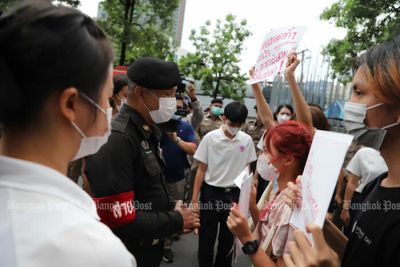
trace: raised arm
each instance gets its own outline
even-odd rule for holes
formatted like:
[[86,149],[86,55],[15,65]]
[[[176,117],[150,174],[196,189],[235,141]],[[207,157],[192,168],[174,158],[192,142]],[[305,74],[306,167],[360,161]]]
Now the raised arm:
[[295,76],[295,71],[300,62],[300,61],[297,57],[296,53],[290,53],[287,62],[285,72],[285,77],[288,82],[292,95],[292,97],[297,118],[297,120],[311,127],[313,127],[311,112],[310,113],[309,107],[296,81]]
[[[273,114],[263,94],[262,89],[259,83],[251,84],[257,107],[260,119],[266,130],[270,129],[271,127],[275,126],[275,122],[274,119]],[[253,77],[255,69],[256,68],[252,67],[249,72],[250,77]]]

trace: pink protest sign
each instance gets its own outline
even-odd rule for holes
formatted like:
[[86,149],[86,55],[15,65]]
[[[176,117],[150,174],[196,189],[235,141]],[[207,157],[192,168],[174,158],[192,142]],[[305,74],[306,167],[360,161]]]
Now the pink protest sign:
[[300,43],[305,31],[306,27],[300,26],[302,27],[288,27],[282,28],[272,31],[266,35],[262,44],[257,61],[255,67],[255,73],[252,79],[248,81],[248,84],[252,84],[269,79],[272,79],[278,72],[282,72],[284,70],[287,58],[290,51],[295,50]]
[[307,161],[301,181],[301,188],[302,198],[301,207],[294,210],[291,219],[291,223],[296,227],[306,231],[305,227],[308,223],[312,223],[316,224],[322,228],[331,198],[347,151],[354,137],[349,135],[323,131],[317,131],[314,137]]

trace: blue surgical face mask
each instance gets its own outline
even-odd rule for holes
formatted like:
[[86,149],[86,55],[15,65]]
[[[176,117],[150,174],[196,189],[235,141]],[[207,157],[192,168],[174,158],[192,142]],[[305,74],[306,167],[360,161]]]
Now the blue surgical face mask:
[[222,115],[223,113],[223,111],[221,107],[213,107],[211,108],[211,112],[214,116],[218,117]]

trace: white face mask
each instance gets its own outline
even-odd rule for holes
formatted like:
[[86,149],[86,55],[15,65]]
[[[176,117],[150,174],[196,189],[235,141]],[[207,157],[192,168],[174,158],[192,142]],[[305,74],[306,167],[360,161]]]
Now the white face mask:
[[290,116],[285,114],[279,114],[278,113],[277,118],[279,124],[286,122],[290,120]]
[[159,109],[157,110],[150,110],[147,106],[147,105],[143,103],[146,108],[147,108],[152,119],[154,123],[158,124],[163,123],[168,121],[172,118],[175,113],[177,109],[176,106],[177,106],[175,97],[158,97],[152,93],[153,92],[147,91],[152,95],[159,100]]
[[226,129],[232,136],[236,136],[239,131],[241,131],[241,128],[231,127],[227,125],[225,125]]
[[368,107],[364,104],[354,103],[350,102],[346,102],[344,108],[344,122],[346,130],[348,133],[353,135],[355,139],[358,143],[375,149],[379,151],[382,145],[388,129],[397,125],[399,125],[399,122],[394,123],[381,128],[369,128],[364,122],[366,117],[367,111],[384,105],[381,103]]
[[279,177],[279,170],[275,167],[273,165],[270,161],[268,157],[268,156],[263,153],[263,154],[260,155],[257,162],[257,171],[261,177],[265,180],[270,181],[277,180]]
[[81,93],[83,97],[91,103],[105,115],[107,120],[107,130],[103,136],[97,136],[87,137],[79,127],[73,122],[71,122],[72,125],[78,132],[82,137],[79,149],[76,154],[73,160],[79,159],[89,155],[95,154],[108,140],[108,138],[111,133],[112,108],[108,108],[106,111],[102,108],[96,103],[88,97]]
[[120,105],[117,105],[116,107],[118,111],[120,111],[123,105],[123,104],[127,103],[127,99],[125,98],[123,98],[117,95],[117,96],[120,100]]

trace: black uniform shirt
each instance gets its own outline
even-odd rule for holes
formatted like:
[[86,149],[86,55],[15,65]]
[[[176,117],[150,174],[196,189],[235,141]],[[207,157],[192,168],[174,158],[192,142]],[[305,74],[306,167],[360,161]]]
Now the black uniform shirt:
[[366,187],[373,185],[372,190],[361,205],[357,208],[360,210],[357,217],[343,257],[342,266],[400,266],[400,188],[387,188],[380,185],[383,179],[387,178],[387,172],[378,178]]
[[162,238],[181,230],[183,222],[181,214],[176,211],[172,211],[173,207],[166,188],[162,170],[164,166],[159,147],[161,133],[158,127],[146,125],[141,115],[127,105],[123,105],[120,113],[114,119],[112,123],[112,132],[106,144],[94,155],[87,158],[85,173],[89,181],[94,198],[111,198],[115,204],[113,197],[119,198],[121,193],[134,192],[135,219],[131,218],[111,229],[124,241],[129,240],[137,240],[141,238]]

